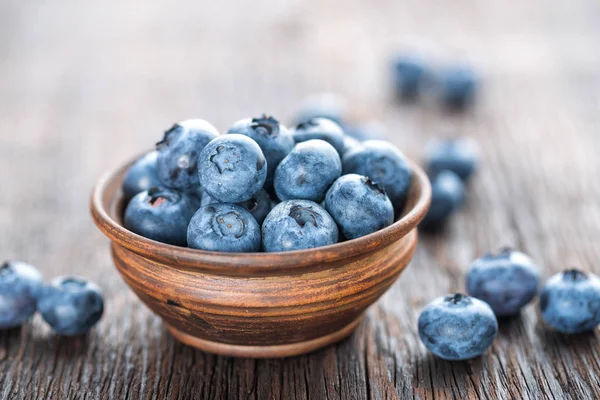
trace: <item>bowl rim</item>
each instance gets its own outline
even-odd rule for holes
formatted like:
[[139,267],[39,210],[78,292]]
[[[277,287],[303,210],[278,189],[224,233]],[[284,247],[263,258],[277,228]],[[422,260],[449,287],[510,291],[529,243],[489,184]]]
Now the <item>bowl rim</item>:
[[418,165],[409,160],[413,172],[409,195],[414,205],[403,213],[402,217],[386,228],[362,237],[314,249],[307,249],[284,252],[231,253],[207,251],[165,244],[143,237],[128,230],[112,216],[123,196],[121,186],[124,175],[129,166],[139,158],[139,156],[119,168],[105,173],[98,181],[92,191],[90,202],[90,211],[95,224],[111,241],[143,257],[169,265],[173,268],[222,273],[228,275],[238,272],[251,273],[301,272],[308,267],[322,267],[326,269],[325,264],[345,259],[349,259],[364,253],[381,249],[401,239],[414,229],[427,213],[431,198],[431,187],[428,177]]

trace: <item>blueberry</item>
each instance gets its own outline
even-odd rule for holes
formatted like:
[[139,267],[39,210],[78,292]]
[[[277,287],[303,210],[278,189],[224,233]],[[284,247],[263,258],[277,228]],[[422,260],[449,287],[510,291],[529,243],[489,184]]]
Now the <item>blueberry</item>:
[[391,225],[394,220],[394,209],[383,188],[366,177],[354,174],[349,174],[341,177],[335,181],[327,193],[325,201],[326,208],[340,228],[344,236],[348,239],[352,239],[367,235]]
[[150,189],[151,187],[160,186],[161,182],[158,176],[157,167],[157,162],[158,152],[154,151],[143,156],[134,163],[126,172],[123,183],[123,191],[125,199],[128,201],[140,192]]
[[223,203],[213,203],[200,208],[190,221],[187,233],[188,247],[209,251],[230,252],[256,252],[261,250],[261,236],[260,227],[250,212],[238,205]]
[[[255,194],[248,200],[236,204],[249,211],[260,225],[266,216],[270,212],[273,207],[273,203],[269,195],[265,189],[262,189]],[[219,202],[206,193],[203,193],[201,204],[202,206],[210,204],[219,203]]]
[[104,303],[102,295],[97,285],[78,277],[57,277],[48,285],[44,286],[38,299],[38,308],[43,318],[55,332],[61,335],[79,335],[88,332],[100,319],[104,310]]
[[465,196],[463,183],[457,175],[450,171],[443,171],[432,180],[431,184],[432,188],[431,203],[430,207],[425,217],[422,221],[419,226],[422,230],[430,232],[441,230],[445,225],[450,216],[463,204]]
[[217,138],[210,142],[200,153],[198,164],[201,185],[210,196],[221,202],[230,203],[238,203],[248,200],[262,188],[265,182],[267,174],[267,162],[258,144],[252,139],[247,136],[238,134],[228,134]]
[[208,143],[219,135],[217,129],[209,123],[201,119],[191,119],[176,124],[171,128],[165,132],[163,140],[157,143],[158,156],[157,161],[157,167],[159,178],[165,186],[181,190],[189,191],[193,191],[199,186],[197,163],[200,152]]
[[286,127],[282,125],[274,118],[269,116],[264,115],[258,118],[246,119],[238,121],[229,129],[227,133],[234,133],[246,135],[256,141],[260,147],[267,161],[267,172],[266,185],[272,185],[275,170],[277,166],[289,152],[293,149],[295,142],[293,137]]
[[314,118],[297,125],[292,131],[293,136],[296,143],[304,142],[309,140],[318,139],[326,141],[334,147],[339,154],[343,154],[344,146],[344,132],[340,125],[333,121],[325,118]]
[[200,200],[195,196],[182,193],[167,188],[151,188],[150,190],[139,193],[131,200],[126,209],[124,217],[124,224],[126,228],[140,235],[161,242],[181,246],[186,246],[187,227],[191,218],[200,206]]
[[422,57],[414,55],[405,54],[398,57],[393,63],[393,75],[396,93],[397,93],[398,97],[404,100],[413,100],[417,98],[422,88],[423,82],[427,75],[427,67]]
[[543,319],[550,326],[560,332],[569,334],[580,333],[593,330],[600,322],[600,278],[593,274],[588,274],[576,269],[571,269],[555,275],[548,280],[541,290],[540,295],[540,306]]
[[478,76],[471,67],[463,65],[457,65],[446,68],[439,75],[441,98],[443,103],[447,108],[455,110],[461,110],[465,108],[473,102],[475,97],[478,85]]
[[342,156],[348,152],[352,149],[356,148],[361,146],[361,142],[353,137],[351,136],[346,135],[344,138],[344,148],[341,155]]
[[453,361],[473,358],[481,355],[491,346],[498,332],[498,323],[495,315],[489,305],[482,301],[462,294],[455,294],[437,298],[426,306],[419,317],[418,324],[419,336],[429,351],[440,358]]
[[347,112],[347,101],[342,96],[331,93],[322,93],[310,96],[304,100],[295,120],[298,124],[306,122],[314,118],[326,118],[341,124],[345,119]]
[[404,202],[411,184],[412,178],[412,170],[405,156],[392,144],[386,141],[380,140],[369,140],[362,143],[362,146],[353,149],[344,155],[343,160],[343,174],[348,174],[353,173],[369,177],[374,181],[383,186],[386,192],[395,208],[400,208]]
[[497,316],[512,316],[518,314],[523,306],[529,303],[536,295],[540,279],[540,273],[538,268],[528,256],[520,252],[505,248],[497,254],[487,254],[475,260],[471,265],[467,275],[467,290],[470,295],[488,303]]
[[5,262],[0,267],[0,329],[14,328],[20,326],[32,316],[36,310],[36,297],[42,285],[42,279],[41,275],[35,267],[21,262]]
[[336,243],[338,239],[338,229],[334,221],[324,208],[314,202],[306,200],[290,200],[282,202],[275,206],[265,219],[262,226],[263,247],[265,251],[270,252],[288,251],[320,247]]
[[280,164],[276,169],[274,186],[277,197],[281,200],[304,199],[319,202],[324,199],[327,189],[341,175],[342,167],[340,158],[333,146],[322,140],[310,140],[296,145],[292,151]]
[[427,172],[430,177],[434,177],[444,170],[450,170],[460,177],[463,181],[467,181],[471,177],[477,166],[479,156],[479,152],[477,144],[474,140],[464,137],[434,139],[428,142],[425,151],[425,165]]

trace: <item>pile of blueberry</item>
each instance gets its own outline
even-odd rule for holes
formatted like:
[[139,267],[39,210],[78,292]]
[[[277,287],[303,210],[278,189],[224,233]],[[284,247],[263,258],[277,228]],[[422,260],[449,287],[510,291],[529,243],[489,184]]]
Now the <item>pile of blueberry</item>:
[[128,203],[124,215],[124,226],[132,232],[164,243],[211,251],[230,252],[275,252],[314,248],[364,236],[389,226],[404,203],[412,180],[412,170],[405,156],[391,143],[381,140],[360,141],[357,137],[370,136],[361,126],[341,125],[341,106],[334,101],[330,105],[305,108],[300,112],[297,125],[289,129],[271,116],[242,119],[234,124],[222,135],[209,123],[200,119],[187,120],[176,124],[164,134],[155,151],[145,155],[131,166],[124,179],[123,191]]
[[[490,347],[498,333],[498,318],[504,318],[518,315],[523,307],[535,298],[540,281],[540,273],[538,268],[528,256],[520,252],[505,248],[494,254],[487,254],[472,263],[466,277],[466,287],[469,295],[457,294],[437,298],[426,306],[419,317],[418,329],[421,340],[432,353],[441,358],[449,360],[463,360],[481,355]],[[542,288],[539,294],[539,304],[543,320],[552,328],[567,335],[590,331],[600,324],[600,277],[574,269],[553,275]]]
[[104,303],[99,288],[94,284],[78,277],[57,277],[49,283],[45,284],[39,271],[33,266],[20,262],[6,262],[0,265],[0,329],[8,329],[18,327],[29,320],[38,310],[43,318],[56,333],[63,335],[79,335],[85,333],[100,320],[104,309]]

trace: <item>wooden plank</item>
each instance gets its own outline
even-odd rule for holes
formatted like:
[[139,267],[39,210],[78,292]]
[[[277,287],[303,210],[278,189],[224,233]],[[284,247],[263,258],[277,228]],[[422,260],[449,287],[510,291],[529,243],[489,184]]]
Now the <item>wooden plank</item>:
[[[165,1],[128,0],[109,5],[99,0],[58,2],[6,0],[0,3],[0,195],[1,258],[26,260],[40,267],[46,276],[79,273],[99,283],[106,295],[108,309],[102,322],[86,339],[55,338],[38,318],[21,329],[0,333],[0,399],[196,398],[209,399],[363,399],[527,398],[584,399],[600,398],[600,349],[598,333],[568,337],[550,332],[544,326],[535,305],[529,306],[520,318],[502,322],[500,336],[483,358],[461,363],[444,362],[427,354],[415,331],[420,308],[435,296],[464,289],[463,274],[472,258],[508,243],[522,249],[540,262],[545,277],[574,264],[598,273],[600,222],[600,162],[597,156],[600,121],[600,52],[595,51],[600,40],[600,3],[590,0],[576,2],[528,0],[515,4],[490,0],[476,2],[346,1],[302,1],[178,2],[177,8]],[[449,129],[477,138],[484,152],[483,167],[469,189],[468,202],[443,236],[424,237],[411,266],[377,305],[353,336],[336,346],[309,355],[281,360],[250,360],[216,357],[175,343],[161,323],[129,291],[112,266],[105,238],[94,228],[87,211],[88,193],[100,174],[150,146],[173,121],[194,116],[210,119],[222,130],[237,119],[267,111],[289,122],[295,106],[308,94],[323,90],[337,91],[349,97],[354,116],[380,118],[390,129],[390,138],[415,159],[427,139]],[[391,102],[386,66],[391,52],[408,42],[435,43],[442,60],[467,57],[485,72],[484,95],[476,110],[463,116],[444,115],[434,105],[401,107]]]

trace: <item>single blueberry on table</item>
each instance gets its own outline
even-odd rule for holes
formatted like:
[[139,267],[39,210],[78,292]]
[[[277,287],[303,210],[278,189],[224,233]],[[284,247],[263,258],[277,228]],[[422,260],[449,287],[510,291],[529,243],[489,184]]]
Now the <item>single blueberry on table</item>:
[[314,118],[297,125],[292,131],[293,136],[296,143],[304,142],[309,140],[318,139],[326,141],[334,147],[339,154],[343,154],[344,148],[344,132],[340,125],[333,121],[325,118]]
[[466,283],[468,294],[489,304],[498,317],[513,316],[519,313],[523,306],[529,303],[536,295],[540,280],[540,273],[538,268],[527,255],[509,248],[505,248],[496,254],[487,254],[475,260],[471,265],[467,275]]
[[124,221],[124,226],[131,231],[147,238],[164,243],[180,246],[186,246],[187,228],[189,221],[200,206],[200,201],[197,196],[183,193],[164,188],[151,188],[150,190],[139,193],[132,199],[125,210]]
[[304,199],[319,202],[323,200],[330,185],[341,175],[342,167],[340,158],[333,146],[322,140],[311,140],[297,144],[294,148],[278,166],[275,173],[274,187],[277,197],[281,200]]
[[560,332],[569,334],[580,333],[592,330],[600,324],[600,278],[593,274],[588,274],[576,269],[571,269],[555,275],[548,280],[541,290],[540,295],[540,307],[543,319],[552,328]]
[[125,199],[128,201],[137,194],[153,187],[160,186],[161,182],[158,176],[157,165],[158,151],[153,151],[143,156],[134,163],[131,166],[126,172],[123,183],[123,191]]
[[186,191],[195,191],[199,184],[198,170],[197,165],[198,157],[201,151],[208,143],[219,135],[217,129],[207,121],[200,119],[191,119],[176,124],[171,128],[165,132],[163,140],[157,143],[157,149],[158,153],[157,164],[158,175],[163,185],[168,187]]
[[[269,195],[265,189],[262,189],[255,194],[248,200],[236,204],[244,208],[249,211],[260,225],[268,213],[270,212],[274,205]],[[220,202],[213,198],[207,193],[202,194],[201,206],[217,203]]]
[[198,166],[200,174],[200,182],[205,191],[213,198],[225,203],[238,203],[248,200],[262,188],[265,182],[267,174],[267,162],[259,145],[252,139],[247,136],[239,134],[227,134],[219,137],[210,142],[201,152],[198,161]]
[[439,75],[440,92],[442,103],[448,108],[454,110],[461,110],[473,103],[477,91],[479,78],[476,73],[471,67],[464,65],[456,65],[444,69]]
[[405,100],[413,100],[417,98],[422,88],[423,82],[427,75],[427,67],[422,57],[408,54],[405,54],[397,57],[397,58],[393,63],[393,74],[395,89],[399,98]]
[[245,135],[253,139],[260,147],[267,161],[267,172],[266,185],[272,185],[275,170],[278,165],[293,148],[295,144],[294,138],[287,128],[279,123],[275,118],[263,114],[261,117],[244,119],[237,122],[228,130],[229,134],[235,133]]
[[465,196],[464,185],[458,176],[450,171],[441,171],[431,182],[432,191],[430,207],[425,217],[419,225],[420,229],[427,232],[433,232],[441,230],[445,225],[451,215],[460,208],[464,201]]
[[189,247],[202,250],[224,252],[259,252],[261,247],[261,232],[258,224],[250,212],[238,205],[223,203],[213,203],[200,208],[190,221],[187,233],[187,239]]
[[325,209],[313,201],[303,200],[290,200],[282,202],[275,206],[265,219],[262,226],[263,249],[268,252],[276,252],[306,249],[319,247],[337,243],[339,233],[335,222]]
[[20,326],[30,318],[36,312],[36,298],[42,286],[42,277],[38,270],[34,267],[25,263],[19,262],[4,262],[0,267],[0,329],[5,329],[14,328]]
[[418,320],[418,329],[420,338],[430,352],[439,357],[446,360],[464,360],[480,356],[491,346],[498,332],[498,323],[495,315],[489,305],[482,301],[462,294],[454,294],[435,299],[424,308]]
[[82,278],[76,277],[57,277],[49,284],[44,286],[38,299],[38,308],[43,318],[55,332],[61,335],[79,335],[88,332],[100,319],[104,310],[104,303],[102,295],[97,285]]
[[477,143],[473,140],[465,137],[457,137],[455,138],[450,138],[434,139],[428,142],[425,149],[425,165],[428,175],[433,178],[442,171],[447,170],[452,171],[464,181],[468,180],[476,169],[479,158],[479,151]]
[[392,143],[382,140],[369,140],[364,142],[361,146],[353,149],[346,153],[343,158],[343,174],[348,174],[353,173],[366,176],[383,186],[393,205],[397,210],[401,207],[405,200],[412,181],[412,169],[405,156]]
[[384,189],[366,177],[355,174],[347,174],[336,180],[328,191],[325,200],[326,209],[338,225],[344,236],[348,239],[354,239],[375,232],[392,224],[394,220],[394,209]]
[[348,108],[346,99],[339,95],[331,93],[322,93],[312,95],[306,98],[302,104],[295,119],[296,123],[298,124],[306,122],[314,118],[327,118],[339,124],[343,123],[346,117]]

